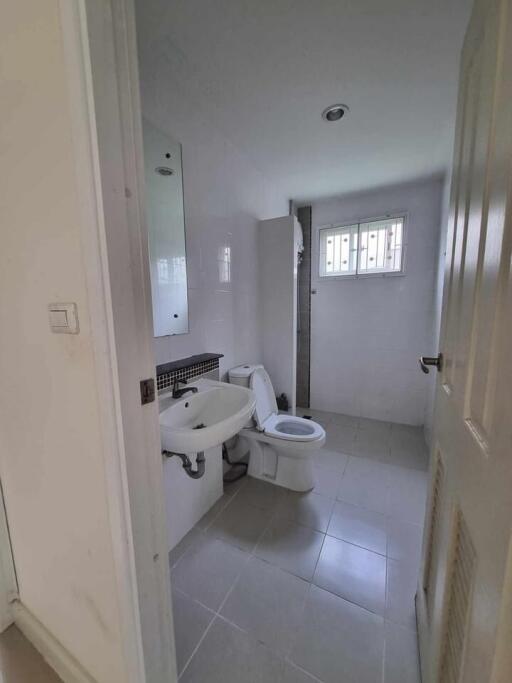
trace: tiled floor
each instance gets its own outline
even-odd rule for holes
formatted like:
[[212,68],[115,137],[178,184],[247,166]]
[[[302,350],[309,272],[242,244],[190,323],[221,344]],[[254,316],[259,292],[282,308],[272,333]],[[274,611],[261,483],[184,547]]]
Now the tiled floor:
[[11,626],[0,635],[0,683],[62,683],[60,679],[33,646],[15,626]]
[[319,683],[419,683],[414,607],[427,483],[427,452],[421,429],[307,410],[327,431],[327,446],[314,456],[317,485],[311,494],[296,494],[248,477],[226,489],[225,495],[170,555],[178,662],[181,681],[188,683]]

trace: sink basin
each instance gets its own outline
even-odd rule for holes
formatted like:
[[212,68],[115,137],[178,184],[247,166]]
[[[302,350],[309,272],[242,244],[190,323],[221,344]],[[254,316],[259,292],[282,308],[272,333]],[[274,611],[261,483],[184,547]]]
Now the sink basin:
[[193,454],[217,446],[239,432],[249,420],[255,409],[255,398],[252,391],[243,387],[206,379],[201,379],[187,385],[198,389],[197,393],[187,393],[179,399],[168,398],[161,401],[160,424],[161,439],[163,449],[178,453]]

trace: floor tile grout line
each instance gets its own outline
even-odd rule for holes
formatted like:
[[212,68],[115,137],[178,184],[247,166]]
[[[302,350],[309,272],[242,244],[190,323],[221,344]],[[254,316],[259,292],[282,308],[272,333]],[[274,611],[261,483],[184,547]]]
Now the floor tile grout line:
[[[283,573],[298,578],[308,584],[308,589],[303,601],[303,606],[305,610],[306,599],[312,583],[278,566],[251,553],[247,553],[248,556],[244,562],[240,571],[217,609],[213,610],[200,601],[179,589],[176,590],[194,602],[200,605],[212,614],[212,618],[204,632],[180,673],[179,678],[181,677],[189,665],[216,619],[220,619],[240,631],[246,634],[285,662],[289,659],[280,652],[272,648],[266,643],[256,638],[253,634],[232,621],[222,614],[222,610],[227,601],[239,582],[244,572],[251,559],[257,559],[265,563]],[[324,683],[315,677],[320,683]],[[300,668],[293,664],[296,668]],[[304,671],[309,674],[305,669]]]
[[[188,667],[215,620],[217,617],[230,624],[239,630],[251,634],[227,619],[220,612],[231,594],[239,583],[241,577],[244,570],[251,558],[255,557],[281,572],[296,577],[297,575],[273,562],[257,556],[255,552],[267,530],[278,517],[278,504],[271,507],[269,519],[251,549],[242,548],[242,552],[246,553],[247,557],[236,578],[216,611],[212,610],[194,598],[181,591],[180,592],[199,604],[212,614],[212,618],[195,648],[193,652],[187,661],[180,675],[181,676]],[[289,520],[298,526],[314,530],[323,535],[321,547],[315,563],[313,574],[310,580],[306,580],[302,576],[297,577],[308,583],[308,588],[303,600],[302,613],[304,612],[307,601],[312,589],[314,577],[327,535],[333,538],[338,538],[323,531],[316,530],[309,525],[302,523],[295,518]],[[245,485],[241,485],[238,489],[227,501],[225,505],[221,507],[215,516],[206,527],[198,529],[200,535],[199,538],[208,536],[207,532],[218,518],[231,504],[235,498],[240,498],[239,493],[244,489]],[[380,615],[364,607],[320,586],[316,586],[328,593],[360,608],[383,619],[384,623],[388,622],[392,623],[401,628],[411,631],[406,624],[387,619],[385,614]],[[336,497],[326,496],[322,494],[317,494],[331,501],[331,509],[327,526],[328,529],[333,516],[335,507],[337,502],[347,502],[342,499],[338,498],[339,492],[339,488],[336,493]],[[382,557],[386,557],[386,560],[396,558],[391,558],[388,553],[389,537],[387,534],[386,539],[386,554],[385,556],[370,549],[358,545],[344,539],[337,539],[357,547],[359,547]],[[349,461],[349,457],[358,458],[362,456],[343,453],[338,451],[342,455],[347,455],[342,471],[339,471],[340,483],[345,475]],[[173,567],[174,568],[188,553],[191,547],[195,545],[197,541],[195,539],[184,551]],[[295,664],[287,655],[284,659],[299,670],[302,670],[309,675],[308,671]],[[386,561],[386,605],[387,603],[388,577],[388,565]],[[391,515],[385,515],[385,519],[397,519],[406,523],[407,521]],[[417,468],[408,468],[402,465],[390,465],[401,469],[408,470]],[[226,539],[220,539],[235,548],[240,549],[239,546],[232,544]],[[266,509],[248,502],[250,506],[261,510]],[[368,510],[365,506],[355,505],[349,502],[348,504],[359,508]],[[418,527],[422,524],[411,522],[407,522]],[[282,653],[275,653],[282,658]],[[293,648],[293,644],[290,651],[290,653]],[[367,458],[373,460],[373,458]]]
[[[223,618],[220,613],[227,600],[237,584],[243,572],[243,568],[248,564],[250,557],[247,557],[243,563],[241,568],[233,583],[227,592],[224,598],[218,606],[217,611],[207,607],[197,600],[194,600],[213,613],[212,619],[202,635],[192,653],[186,663],[179,677],[185,672],[193,658],[214,622],[219,617]],[[188,596],[193,600],[192,596]],[[227,621],[229,620],[225,619],[223,620]]]
[[[258,639],[254,634],[235,623],[222,614],[222,610],[227,601],[242,577],[245,567],[249,564],[251,557],[261,558],[248,554],[248,557],[243,564],[237,576],[232,585],[221,602],[217,610],[213,610],[192,596],[179,589],[175,589],[180,593],[201,606],[213,615],[211,620],[183,668],[179,678],[183,675],[207,634],[216,619],[219,618],[238,630],[246,634],[251,638],[262,645],[279,658],[310,675],[313,675],[308,671],[298,666],[291,658],[291,653],[294,646],[294,642],[290,647],[287,655],[283,655],[283,653],[274,649],[267,643]],[[381,618],[384,628],[386,623],[390,623],[411,633],[417,634],[417,632],[409,628],[405,624],[386,618],[386,616],[373,611],[336,593],[314,583],[313,580],[309,581],[299,577],[308,584],[308,589],[304,596],[302,607],[301,618],[305,611],[306,605],[313,586],[322,590],[329,594],[361,609],[370,614]],[[284,569],[265,560],[262,560],[279,571],[292,576],[297,576]],[[383,659],[385,654],[385,637],[384,639]]]
[[[241,484],[222,508],[218,512],[210,522],[209,524],[204,527],[198,527],[199,521],[190,529],[188,533],[195,529],[201,534],[206,536],[206,533],[215,521],[226,509],[245,485],[246,484]],[[184,550],[174,564],[169,567],[171,572],[175,569],[195,543],[194,539]],[[168,554],[170,554],[173,549],[171,549]],[[223,497],[221,496],[218,500],[219,500]],[[208,510],[207,512],[204,514],[208,514]],[[184,539],[187,534],[185,534]]]
[[[258,639],[255,635],[227,618],[221,611],[242,574],[240,574],[235,581],[223,600],[217,611],[213,610],[191,596],[181,591],[180,592],[194,602],[200,605],[212,614],[212,618],[186,663],[178,678],[180,678],[189,665],[216,619],[220,619],[240,631],[247,635],[255,641],[259,643],[279,658],[310,675],[314,675],[305,669],[301,669],[291,658],[291,654],[293,650],[294,644],[292,644],[287,655],[283,655],[283,653],[274,649],[267,643]],[[308,589],[303,601],[302,612],[303,616],[309,596],[313,586],[339,599],[360,609],[369,614],[377,617],[381,619],[384,632],[386,623],[392,624],[397,627],[417,636],[417,632],[410,628],[404,623],[392,620],[383,615],[373,611],[364,606],[350,600],[312,582],[309,582],[298,576],[308,584]],[[292,576],[297,576],[276,565],[269,564],[275,568]]]
[[204,640],[207,634],[210,630],[217,617],[217,613],[213,613],[211,619],[209,623],[189,657],[186,662],[178,676],[178,679],[180,679],[186,671],[188,667],[192,661],[200,646]]
[[326,683],[309,671],[298,665],[292,660],[288,657],[287,656],[284,660],[286,664],[290,665],[302,673],[304,673],[308,676],[314,681],[318,683]]
[[[340,503],[381,516],[386,522],[393,521],[400,522],[412,526],[422,528],[422,524],[375,510],[340,498],[333,499],[327,496],[320,494],[315,494],[333,502],[333,506],[330,514],[326,532],[317,528],[305,523],[294,517],[290,517],[283,515],[282,518],[299,526],[336,539],[380,556],[399,561],[403,559],[390,556],[386,548],[386,553],[382,553],[329,533],[328,529],[333,516],[336,503]],[[251,507],[271,513],[270,514],[269,521],[261,533],[258,537],[252,550],[240,546],[223,537],[214,537],[232,547],[242,551],[253,555],[262,538],[268,529],[275,520],[278,518],[277,504],[272,511],[247,503]],[[195,543],[194,541],[183,552],[171,569],[174,569]],[[198,529],[199,533],[205,535],[220,514],[206,527]]]
[[284,655],[283,652],[274,649],[267,643],[257,638],[255,634],[232,621],[219,612],[215,614],[215,619],[219,619],[246,635],[260,646],[267,650],[280,660],[285,663],[292,666],[300,671],[305,673],[319,683],[324,683],[323,681],[305,669],[299,666],[290,659],[288,655]]
[[[315,583],[312,580],[311,585],[317,588],[358,608],[364,611],[369,614],[381,618],[384,625],[386,619],[385,614],[381,614],[378,612],[372,610],[365,606],[335,592],[325,587]],[[384,612],[386,607],[384,604]]]

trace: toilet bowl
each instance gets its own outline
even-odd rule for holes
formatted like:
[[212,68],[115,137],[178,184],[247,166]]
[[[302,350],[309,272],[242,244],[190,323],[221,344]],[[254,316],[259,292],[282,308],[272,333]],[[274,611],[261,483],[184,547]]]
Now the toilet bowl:
[[262,365],[246,365],[236,367],[229,371],[229,382],[252,388],[256,397],[254,420],[238,433],[241,440],[246,440],[250,454],[248,474],[255,477],[295,491],[308,491],[314,488],[315,483],[313,467],[313,455],[325,444],[325,432],[321,425],[311,420],[285,414],[279,414],[274,391],[270,378]]

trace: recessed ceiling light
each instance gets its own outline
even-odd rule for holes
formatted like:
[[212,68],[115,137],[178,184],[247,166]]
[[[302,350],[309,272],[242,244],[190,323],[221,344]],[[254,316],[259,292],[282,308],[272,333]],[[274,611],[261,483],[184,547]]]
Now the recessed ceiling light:
[[342,104],[337,104],[327,107],[322,113],[322,117],[325,121],[329,122],[333,122],[338,121],[343,118],[345,114],[349,111],[349,106]]

